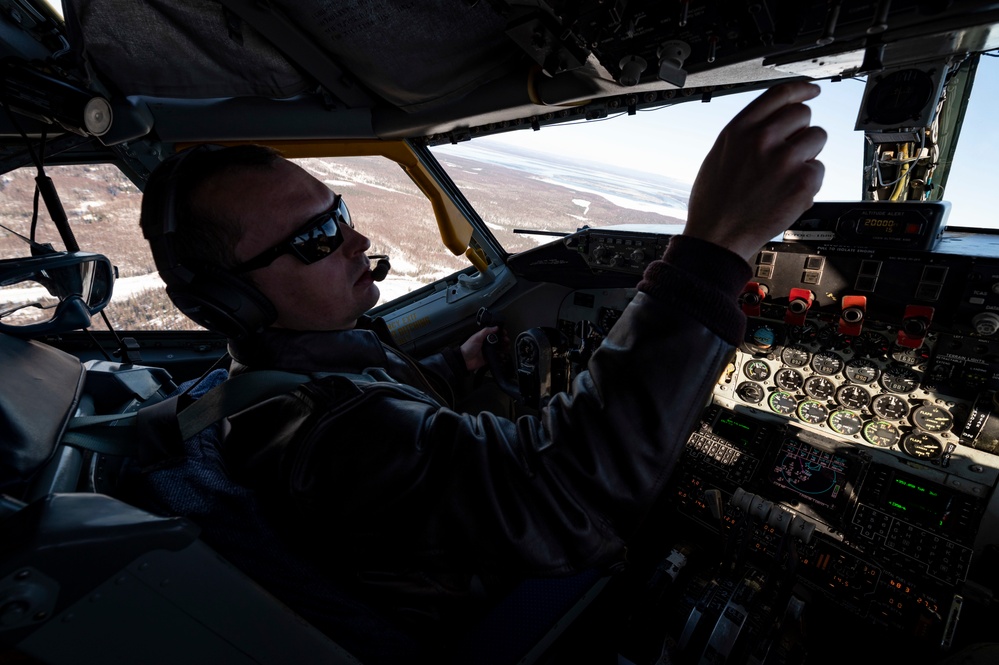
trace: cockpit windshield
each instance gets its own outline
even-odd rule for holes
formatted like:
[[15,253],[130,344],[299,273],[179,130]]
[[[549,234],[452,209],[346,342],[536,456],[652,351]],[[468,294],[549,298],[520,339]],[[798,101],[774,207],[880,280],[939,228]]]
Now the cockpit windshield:
[[[686,218],[686,204],[698,167],[724,125],[760,91],[703,99],[694,99],[663,108],[608,114],[606,118],[546,126],[535,132],[528,128],[466,142],[433,147],[434,153],[508,251],[515,253],[580,228],[627,224],[665,224],[665,232],[680,232]],[[980,59],[954,158],[949,167],[943,198],[953,203],[948,226],[999,230],[999,219],[993,214],[988,170],[981,168],[990,155],[999,153],[999,131],[989,117],[999,98],[999,53],[988,53]],[[830,137],[820,157],[826,168],[825,180],[816,201],[856,201],[864,198],[871,166],[865,154],[865,134],[855,129],[865,90],[866,78],[818,81],[823,93],[810,103],[815,123],[826,129]]]

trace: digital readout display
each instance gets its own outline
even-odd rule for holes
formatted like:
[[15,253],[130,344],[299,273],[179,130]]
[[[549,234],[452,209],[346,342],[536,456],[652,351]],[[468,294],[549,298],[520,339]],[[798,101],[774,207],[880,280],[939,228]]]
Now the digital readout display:
[[800,498],[813,506],[831,511],[837,511],[844,506],[849,497],[848,484],[848,475],[850,471],[849,460],[843,456],[821,450],[798,440],[791,438],[784,441],[779,452],[776,456],[770,479],[773,484]]
[[755,439],[759,430],[759,426],[755,421],[730,411],[722,410],[716,420],[712,429],[714,433],[736,447],[743,450],[749,450],[751,444]]
[[907,522],[940,532],[947,532],[951,526],[951,514],[954,502],[952,494],[937,485],[899,474],[890,479],[885,497],[884,507],[897,514]]

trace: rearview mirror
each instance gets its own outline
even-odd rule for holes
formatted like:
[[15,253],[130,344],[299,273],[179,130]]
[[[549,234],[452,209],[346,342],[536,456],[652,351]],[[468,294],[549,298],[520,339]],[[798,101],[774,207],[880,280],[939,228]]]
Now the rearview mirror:
[[111,298],[115,274],[110,262],[104,255],[81,252],[60,252],[43,256],[0,260],[0,332],[22,337],[80,329],[90,325],[90,317],[105,307]]

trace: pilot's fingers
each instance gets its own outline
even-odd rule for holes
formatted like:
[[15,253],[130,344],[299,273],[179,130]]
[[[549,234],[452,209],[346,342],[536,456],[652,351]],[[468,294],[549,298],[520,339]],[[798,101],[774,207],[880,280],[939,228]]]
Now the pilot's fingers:
[[814,98],[819,95],[821,89],[818,85],[808,82],[792,82],[774,86],[755,99],[736,115],[730,123],[730,126],[748,127],[759,124],[784,107],[804,102]]
[[789,150],[791,157],[805,161],[815,159],[824,147],[827,141],[827,133],[822,127],[814,126],[809,126],[797,132],[786,140],[785,148]]
[[484,347],[488,337],[494,334],[499,330],[498,326],[491,326],[480,329],[461,345],[459,349],[466,366],[469,371],[474,371],[486,365],[484,353]]
[[762,244],[783,231],[810,206],[822,183],[825,168],[816,158],[828,138],[824,129],[811,126],[811,111],[801,102],[818,94],[819,88],[811,83],[778,86],[755,100],[723,130],[705,159],[692,188],[684,234],[701,238],[731,250],[749,261]]
[[824,129],[811,125],[811,110],[804,103],[797,102],[778,107],[752,127],[735,125],[728,130],[727,141],[744,153],[745,159],[754,162],[750,169],[761,169],[776,185],[788,188],[796,195],[814,195],[820,186],[824,168],[807,164],[816,158],[826,143],[827,135]]
[[[812,203],[812,199],[821,187],[824,176],[824,165],[816,159],[826,143],[827,133],[821,127],[807,126],[787,138],[775,151],[774,176],[784,181],[788,195],[798,200],[797,205],[806,207]],[[786,203],[794,204],[793,200]]]
[[791,139],[800,132],[810,126],[811,120],[811,109],[803,103],[796,103],[779,108],[755,126],[747,129],[746,133],[751,135],[765,147],[780,144]]

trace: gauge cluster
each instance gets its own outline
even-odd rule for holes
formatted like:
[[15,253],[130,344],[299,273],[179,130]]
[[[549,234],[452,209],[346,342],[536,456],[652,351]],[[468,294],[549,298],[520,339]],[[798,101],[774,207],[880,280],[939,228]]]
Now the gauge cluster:
[[856,444],[898,451],[921,461],[939,463],[958,448],[962,428],[971,409],[972,400],[941,394],[925,384],[935,340],[927,340],[922,354],[914,354],[891,339],[891,331],[869,330],[853,339],[836,333],[836,323],[809,322],[802,326],[791,326],[757,317],[750,320],[746,340],[738,350],[726,378],[719,384],[714,394],[721,403],[751,411],[763,417],[781,417],[832,438]]

